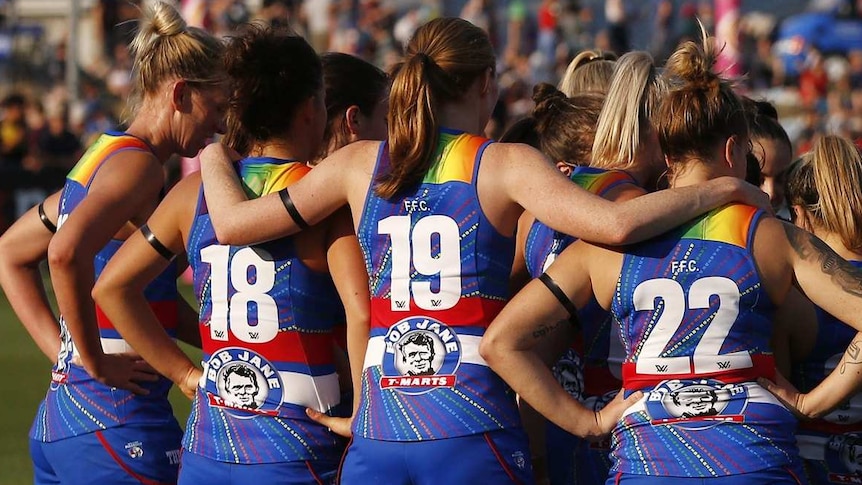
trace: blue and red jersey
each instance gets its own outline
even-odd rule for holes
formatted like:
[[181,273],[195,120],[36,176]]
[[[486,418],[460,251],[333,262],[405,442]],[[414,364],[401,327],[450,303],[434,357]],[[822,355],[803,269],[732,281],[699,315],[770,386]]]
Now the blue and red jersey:
[[[574,396],[586,402],[592,407],[601,408],[621,387],[620,367],[623,353],[617,344],[618,337],[612,334],[614,327],[612,316],[593,298],[590,303],[578,312],[583,332],[578,335],[572,347],[575,355],[569,355],[553,369],[560,383]],[[537,220],[532,225],[527,236],[525,248],[525,257],[528,271],[533,278],[539,277],[568,246],[578,239],[554,230]],[[586,190],[602,197],[619,187],[628,185],[637,187],[637,182],[632,176],[622,170],[608,170],[591,167],[578,166],[574,168],[570,176],[572,181]],[[568,368],[579,365],[580,369]],[[617,351],[611,356],[612,349]]]
[[[309,419],[304,410],[308,407],[326,413],[340,402],[340,390],[333,360],[333,326],[344,321],[343,309],[330,275],[308,268],[299,257],[296,238],[289,237],[251,246],[221,245],[216,238],[201,187],[196,213],[187,245],[188,260],[194,274],[194,288],[200,303],[200,330],[202,339],[204,373],[188,422],[183,444],[185,451],[219,461],[246,464],[332,459],[340,455],[336,436],[325,427]],[[238,162],[238,171],[247,194],[256,197],[276,192],[298,180],[310,170],[304,163],[270,158],[247,158]]]
[[[806,470],[812,483],[862,483],[862,416],[862,394],[856,394],[840,407],[820,419],[801,421],[797,433],[797,440],[801,456],[806,462]],[[817,336],[811,352],[804,360],[793,364],[791,380],[800,392],[809,393],[838,366],[847,348],[856,334],[856,330],[820,308],[815,306],[817,321]],[[854,266],[862,269],[862,261],[849,261]]]
[[[373,183],[369,190],[357,234],[366,260],[371,298],[371,333],[365,360],[360,406],[354,420],[353,433],[374,440],[415,441],[450,438],[520,425],[514,394],[478,354],[479,343],[487,327],[508,299],[508,282],[514,250],[514,238],[500,234],[484,214],[478,200],[476,180],[482,155],[491,140],[443,129],[430,168],[420,184],[389,200],[376,196]],[[388,145],[382,142],[374,175],[374,180],[389,167]]]
[[625,390],[643,390],[646,397],[627,410],[612,434],[613,471],[629,474],[683,477],[711,477],[741,474],[796,464],[795,417],[767,391],[756,384],[756,378],[774,376],[774,363],[770,343],[774,306],[763,287],[750,246],[762,211],[743,205],[729,205],[713,211],[665,235],[629,249],[623,261],[612,309],[619,322],[626,357],[622,368]]
[[[144,396],[106,386],[91,377],[84,368],[71,362],[77,351],[61,315],[61,350],[52,372],[52,382],[45,399],[41,404],[31,431],[32,438],[44,443],[131,423],[175,423],[167,397],[172,382],[162,376],[155,382],[142,384],[150,393]],[[112,156],[127,151],[152,152],[150,146],[143,140],[121,132],[108,132],[99,137],[68,174],[59,203],[58,228],[85,198],[98,171]],[[152,309],[169,335],[175,335],[177,316],[176,266],[172,264],[146,287],[145,295]],[[105,353],[133,352],[132,348],[125,342],[98,306],[96,312],[102,348]],[[114,239],[98,252],[94,262],[96,279],[124,241]]]

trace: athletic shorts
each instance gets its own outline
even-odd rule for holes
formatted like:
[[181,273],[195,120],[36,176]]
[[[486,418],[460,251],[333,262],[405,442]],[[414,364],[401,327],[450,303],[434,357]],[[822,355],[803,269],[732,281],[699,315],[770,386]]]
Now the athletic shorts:
[[642,475],[624,474],[618,473],[608,478],[605,485],[732,485],[803,485],[807,483],[804,478],[800,465],[773,468],[745,474],[710,478],[663,477]]
[[176,423],[155,425],[126,425],[51,442],[30,441],[30,450],[34,468],[34,484],[39,485],[89,485],[93,484],[132,485],[160,485],[177,483],[182,432]]
[[179,479],[179,485],[265,485],[269,484],[288,485],[334,485],[338,466],[338,461],[300,461],[258,464],[238,464],[217,461],[185,451],[182,456]]
[[513,428],[460,437],[435,440],[407,442],[374,440],[355,437],[348,448],[339,476],[341,485],[362,485],[375,484],[398,485],[428,485],[451,484],[483,485],[500,484],[532,484],[533,480],[528,441],[522,429]]
[[552,423],[546,422],[546,457],[547,475],[551,485],[602,485],[608,477],[612,462],[610,458],[610,444],[608,440],[596,443],[575,436]]

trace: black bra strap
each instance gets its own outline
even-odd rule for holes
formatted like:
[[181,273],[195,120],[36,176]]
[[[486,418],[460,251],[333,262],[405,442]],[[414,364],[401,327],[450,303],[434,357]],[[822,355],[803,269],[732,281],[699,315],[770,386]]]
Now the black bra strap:
[[169,249],[160,241],[156,237],[152,232],[148,226],[149,225],[144,224],[140,229],[141,233],[145,238],[148,243],[164,258],[169,261],[175,257],[174,253]]
[[41,221],[47,229],[53,233],[56,233],[58,227],[49,219],[44,210],[44,201],[39,203],[37,209],[39,217]]
[[563,307],[569,312],[570,316],[569,320],[574,326],[579,326],[578,314],[575,306],[553,279],[546,273],[542,273],[538,278],[556,298]]
[[287,187],[285,187],[278,192],[284,207],[293,220],[301,230],[306,230],[309,226],[298,211],[290,197]]

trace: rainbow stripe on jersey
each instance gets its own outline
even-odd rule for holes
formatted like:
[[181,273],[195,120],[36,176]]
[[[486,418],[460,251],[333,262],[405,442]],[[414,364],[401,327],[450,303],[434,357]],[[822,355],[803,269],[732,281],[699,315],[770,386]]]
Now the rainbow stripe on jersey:
[[[336,461],[342,450],[337,446],[337,438],[325,427],[310,420],[305,413],[306,406],[326,413],[340,402],[340,391],[333,361],[333,326],[344,322],[344,312],[330,275],[311,270],[299,258],[296,238],[289,237],[253,246],[230,246],[218,244],[201,188],[195,217],[187,246],[188,259],[194,273],[194,287],[200,303],[200,329],[203,347],[204,374],[187,425],[183,446],[186,451],[222,462],[252,464],[325,459]],[[311,169],[306,164],[271,158],[247,158],[238,162],[238,172],[250,198],[273,193],[297,181]]]
[[[354,421],[354,433],[365,438],[400,441],[418,441],[462,436],[520,425],[513,395],[503,381],[486,364],[478,352],[479,342],[487,327],[508,299],[508,281],[514,249],[514,238],[499,234],[480,208],[475,183],[482,154],[491,141],[464,133],[442,130],[431,167],[421,184],[388,201],[379,197],[369,189],[358,232],[370,279],[371,301],[371,333],[365,360],[360,407]],[[388,145],[381,143],[374,179],[389,166]]]
[[762,210],[737,204],[717,209],[661,237],[630,248],[625,254],[612,310],[619,321],[626,359],[623,365],[624,386],[628,390],[642,389],[646,396],[628,410],[613,432],[613,470],[628,474],[686,477],[714,477],[740,474],[796,464],[795,417],[773,396],[754,382],[759,377],[771,377],[775,371],[770,342],[774,306],[762,285],[750,248]]
[[[162,423],[173,428],[177,427],[167,395],[172,383],[168,379],[162,378],[153,383],[141,384],[151,392],[145,396],[139,396],[123,390],[109,388],[94,379],[80,366],[71,362],[77,353],[64,321],[61,316],[61,350],[52,372],[52,382],[45,400],[41,403],[30,436],[39,441],[49,442],[131,423]],[[114,155],[127,151],[151,152],[149,145],[139,138],[120,132],[109,132],[100,136],[68,174],[59,203],[58,228],[85,198],[100,168]],[[174,336],[177,323],[176,266],[172,264],[145,289],[145,297],[168,333]],[[107,353],[117,353],[133,351],[97,306],[97,320],[103,351]],[[112,239],[96,256],[94,263],[96,279],[124,241]]]

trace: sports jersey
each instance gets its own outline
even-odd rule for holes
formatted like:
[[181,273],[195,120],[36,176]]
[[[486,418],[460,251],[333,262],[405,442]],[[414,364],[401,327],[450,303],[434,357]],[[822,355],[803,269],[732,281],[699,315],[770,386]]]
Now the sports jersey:
[[709,477],[734,475],[796,464],[795,418],[775,397],[754,382],[757,378],[774,376],[774,360],[769,345],[774,307],[761,282],[750,247],[762,211],[752,207],[735,204],[716,209],[662,236],[630,248],[624,258],[611,310],[618,319],[626,357],[623,366],[624,387],[628,390],[644,390],[644,398],[628,409],[612,433],[613,470],[626,474],[683,477]]
[[[72,359],[77,353],[65,322],[60,316],[61,347],[57,363],[52,370],[52,381],[45,400],[41,404],[31,431],[31,437],[37,441],[49,442],[130,423],[171,424],[175,422],[167,396],[172,382],[162,376],[155,382],[140,383],[150,393],[146,395],[136,395],[129,391],[109,387],[92,378],[82,366],[72,363]],[[58,229],[85,198],[98,171],[112,156],[127,151],[151,152],[151,148],[143,140],[121,132],[109,132],[100,136],[68,174],[59,202]],[[173,263],[146,288],[144,296],[169,335],[174,336],[177,323],[177,293],[176,286],[177,269]],[[97,306],[97,322],[103,351],[108,354],[134,351],[122,338]],[[114,239],[97,253],[94,263],[96,279],[124,241]]]
[[[306,406],[326,413],[340,401],[340,390],[333,362],[333,325],[344,320],[344,312],[330,275],[310,269],[299,259],[296,238],[288,237],[252,246],[221,245],[216,238],[201,187],[187,247],[188,258],[194,274],[194,288],[200,304],[200,328],[203,350],[203,375],[188,421],[183,446],[187,452],[222,462],[252,464],[324,459],[340,455],[335,436],[325,427],[309,419],[305,412]],[[311,169],[302,163],[271,158],[246,158],[238,163],[238,171],[248,196],[255,197],[275,192],[303,177]]]
[[[862,394],[856,394],[842,406],[820,419],[801,421],[797,433],[797,440],[802,458],[806,460],[806,470],[812,483],[855,483],[862,472],[862,461],[859,457],[862,450]],[[819,307],[815,307],[817,318],[817,336],[811,352],[803,361],[794,363],[791,379],[799,391],[805,393],[809,392],[831,373],[840,362],[848,346],[857,332],[853,328],[837,319]],[[853,266],[862,268],[862,261],[850,261]]]
[[[508,282],[514,250],[514,238],[499,234],[482,211],[475,186],[481,158],[490,140],[464,133],[442,129],[429,171],[418,185],[388,200],[375,195],[373,183],[369,189],[357,233],[366,260],[371,298],[371,330],[364,366],[360,407],[354,419],[353,434],[372,440],[417,441],[458,437],[520,425],[513,393],[478,354],[479,342],[486,329],[508,299]],[[389,166],[388,146],[384,141],[380,149],[373,180]]]

